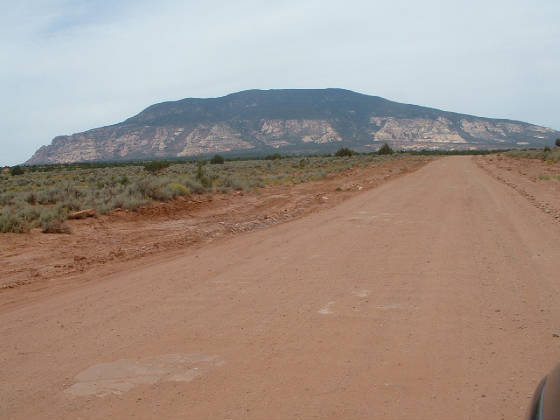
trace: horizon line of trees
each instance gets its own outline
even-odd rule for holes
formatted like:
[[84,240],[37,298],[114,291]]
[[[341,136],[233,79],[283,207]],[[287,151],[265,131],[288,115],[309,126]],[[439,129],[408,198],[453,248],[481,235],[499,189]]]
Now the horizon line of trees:
[[[9,169],[10,175],[15,176],[24,174],[27,168],[32,172],[38,171],[43,172],[64,168],[68,170],[79,168],[98,168],[120,166],[139,165],[143,165],[148,172],[156,172],[167,167],[173,163],[177,163],[193,161],[197,162],[201,161],[213,164],[222,164],[227,161],[264,160],[274,160],[292,157],[319,157],[334,156],[338,157],[351,156],[357,154],[378,154],[383,155],[395,153],[395,152],[386,142],[375,152],[367,152],[363,153],[357,152],[347,147],[342,147],[332,154],[303,154],[283,155],[276,153],[263,156],[238,156],[228,158],[221,155],[217,154],[210,158],[197,159],[196,157],[190,157],[182,159],[159,159],[127,161],[111,161],[83,162],[58,164],[19,165],[2,167],[3,170]],[[513,149],[466,150],[449,150],[424,149],[420,150],[398,150],[396,153],[408,153],[418,155],[475,155],[505,152]],[[560,147],[560,138],[557,138],[553,147]],[[544,146],[543,151],[545,152],[553,150],[548,146]],[[521,150],[538,150],[538,148],[518,149]]]

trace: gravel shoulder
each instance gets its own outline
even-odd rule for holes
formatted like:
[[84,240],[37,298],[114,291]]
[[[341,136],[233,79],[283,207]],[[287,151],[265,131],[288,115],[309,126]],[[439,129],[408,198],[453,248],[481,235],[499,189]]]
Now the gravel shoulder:
[[558,222],[560,222],[560,163],[556,163],[551,161],[543,161],[539,159],[518,158],[514,158],[501,154],[497,155],[476,156],[475,161],[479,166],[496,179],[514,189],[520,194],[528,200],[536,207],[548,214]]

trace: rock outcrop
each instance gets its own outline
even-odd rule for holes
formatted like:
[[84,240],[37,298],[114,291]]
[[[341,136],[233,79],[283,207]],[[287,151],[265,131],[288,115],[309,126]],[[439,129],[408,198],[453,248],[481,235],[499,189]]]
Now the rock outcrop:
[[394,102],[379,97],[365,95],[341,89],[319,89],[315,90],[254,90],[239,92],[219,98],[201,99],[192,98],[152,105],[137,115],[121,123],[67,136],[56,137],[50,145],[41,147],[26,164],[32,164],[184,157],[217,153],[242,155],[267,153],[274,151],[285,153],[329,153],[343,146],[359,151],[375,151],[384,141],[397,149],[485,149],[527,147],[540,147],[553,144],[560,132],[551,129],[517,121],[483,118]]

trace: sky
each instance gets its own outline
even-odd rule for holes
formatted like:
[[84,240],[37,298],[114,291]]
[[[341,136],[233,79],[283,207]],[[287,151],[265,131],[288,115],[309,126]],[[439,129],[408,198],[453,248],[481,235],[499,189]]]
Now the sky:
[[344,88],[392,100],[482,116],[520,120],[560,130],[560,0],[519,1],[507,0],[438,1],[434,0],[342,1],[276,1],[74,0],[0,1],[0,166],[25,162],[40,146],[49,144],[53,138],[119,122],[155,103],[189,97],[216,97],[246,89],[301,88]]

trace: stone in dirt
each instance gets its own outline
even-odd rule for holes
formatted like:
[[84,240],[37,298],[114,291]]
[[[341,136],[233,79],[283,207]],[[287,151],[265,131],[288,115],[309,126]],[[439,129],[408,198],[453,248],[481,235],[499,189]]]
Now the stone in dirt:
[[76,212],[70,213],[68,217],[70,219],[81,219],[89,217],[94,217],[97,213],[95,209],[91,208],[87,209]]

